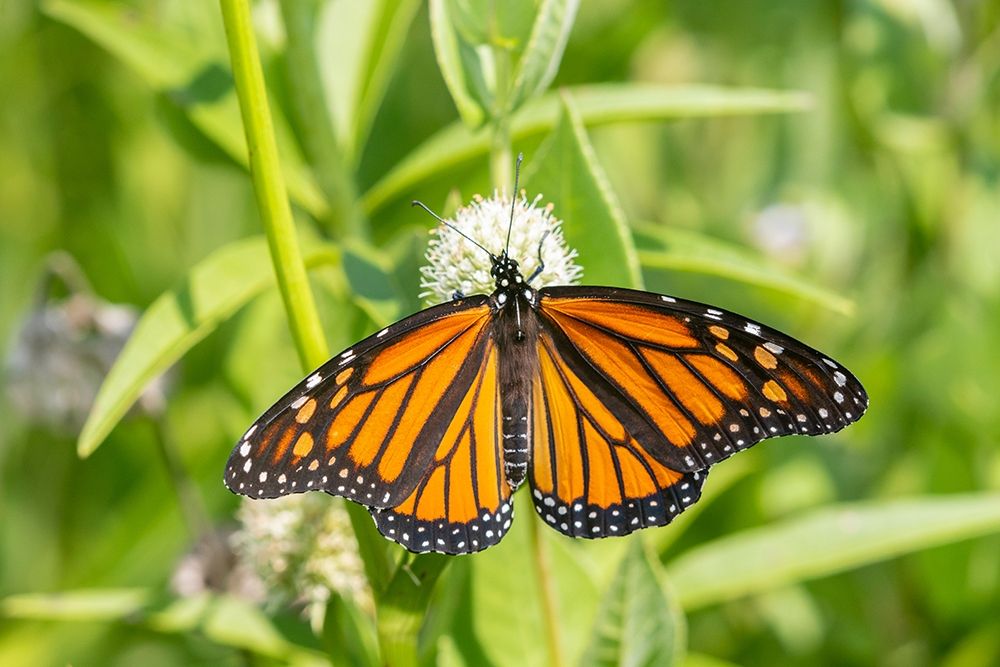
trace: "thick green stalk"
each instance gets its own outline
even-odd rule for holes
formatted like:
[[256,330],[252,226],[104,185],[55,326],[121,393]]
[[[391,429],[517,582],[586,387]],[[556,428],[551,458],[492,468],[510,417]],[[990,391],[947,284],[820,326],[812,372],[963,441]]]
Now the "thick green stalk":
[[329,353],[301,254],[280,165],[263,75],[252,25],[249,0],[220,0],[230,54],[236,90],[241,110],[248,148],[250,169],[259,210],[268,240],[277,280],[301,363],[308,369],[315,368],[328,358]]
[[367,236],[367,226],[354,181],[345,161],[328,112],[315,47],[315,28],[320,3],[315,0],[281,0],[280,5],[287,38],[286,45],[287,74],[293,109],[298,127],[308,132],[302,147],[330,204],[329,227],[334,237]]

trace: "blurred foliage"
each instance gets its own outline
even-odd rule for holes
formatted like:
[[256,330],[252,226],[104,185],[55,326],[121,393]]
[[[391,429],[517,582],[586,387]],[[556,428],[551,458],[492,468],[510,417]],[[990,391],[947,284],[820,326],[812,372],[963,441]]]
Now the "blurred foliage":
[[[211,2],[16,1],[2,4],[0,52],[0,338],[8,372],[0,419],[0,664],[370,664],[398,638],[416,637],[421,664],[463,665],[598,664],[849,664],[982,666],[1000,663],[1000,410],[1000,351],[1000,3],[995,0],[747,0],[738,3],[536,0],[501,3],[334,0],[256,3],[255,19],[285,173],[330,348],[339,349],[417,307],[418,269],[430,219],[408,208],[415,197],[440,210],[509,180],[510,152],[526,152],[524,188],[552,202],[593,281],[633,284],[731,308],[790,332],[846,362],[869,388],[873,406],[862,421],[834,437],[769,441],[712,471],[702,502],[670,526],[619,540],[573,542],[543,528],[535,535],[526,503],[504,542],[481,555],[457,559],[404,557],[377,596],[378,623],[348,599],[334,595],[318,623],[294,607],[257,604],[229,580],[197,593],[178,593],[178,566],[206,536],[229,530],[238,501],[219,484],[224,460],[247,424],[301,375],[263,244],[219,7]],[[38,417],[47,388],[65,406],[96,394],[93,364],[51,372],[35,361],[41,332],[60,337],[60,356],[93,348],[102,309],[129,305],[145,313],[98,395],[84,433]],[[128,409],[150,380],[176,362],[162,399]],[[48,277],[69,256],[82,279],[53,283]],[[546,631],[546,595],[558,622]]]

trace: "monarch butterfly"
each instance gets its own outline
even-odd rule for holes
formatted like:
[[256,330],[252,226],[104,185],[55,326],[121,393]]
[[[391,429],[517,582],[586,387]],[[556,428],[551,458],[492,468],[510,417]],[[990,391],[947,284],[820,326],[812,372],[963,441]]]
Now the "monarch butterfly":
[[229,457],[224,480],[233,492],[260,499],[317,489],[366,505],[382,535],[414,552],[473,553],[497,544],[512,524],[514,491],[527,479],[536,511],[551,527],[571,537],[600,538],[666,524],[699,498],[708,467],[770,436],[832,433],[861,418],[869,402],[863,386],[845,367],[797,340],[740,315],[693,301],[623,288],[579,286],[531,287],[543,267],[539,242],[539,267],[525,279],[507,249],[496,255],[441,218],[437,218],[489,254],[495,288],[491,295],[461,296],[398,321],[332,358],[283,396],[247,430]]

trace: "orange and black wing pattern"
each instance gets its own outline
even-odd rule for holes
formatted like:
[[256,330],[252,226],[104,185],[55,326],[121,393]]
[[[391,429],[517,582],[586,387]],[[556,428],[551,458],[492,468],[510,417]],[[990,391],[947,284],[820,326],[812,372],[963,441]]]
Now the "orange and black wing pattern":
[[501,403],[498,378],[498,356],[495,344],[491,339],[487,344],[474,380],[457,409],[448,412],[448,425],[423,478],[404,501],[393,507],[370,510],[381,533],[414,552],[434,551],[451,554],[461,554],[479,551],[497,543],[509,529],[514,514],[510,498],[512,492],[504,477],[502,458]]
[[739,315],[699,303],[627,289],[591,287],[551,287],[540,290],[541,340],[548,339],[566,365],[572,367],[600,404],[616,417],[650,456],[671,470],[697,472],[768,437],[792,434],[814,435],[835,432],[862,417],[869,400],[859,381],[841,365],[795,339]]
[[550,526],[571,537],[598,538],[624,535],[642,528],[664,525],[699,498],[706,472],[680,472],[662,464],[645,445],[640,444],[604,399],[600,388],[592,383],[577,359],[565,357],[561,344],[550,333],[542,331],[537,342],[539,370],[532,391],[534,441],[530,477],[534,504],[538,513]]
[[[407,505],[419,488],[429,498],[438,483],[431,470],[438,471],[442,444],[453,431],[454,416],[466,408],[468,395],[482,385],[492,356],[488,328],[491,313],[487,296],[478,296],[430,308],[384,329],[331,359],[283,397],[251,426],[230,455],[223,480],[232,491],[254,498],[267,498],[320,489],[374,508],[402,507],[402,514],[415,508],[418,517],[430,516],[419,496],[415,504]],[[399,542],[403,536],[388,535]]]

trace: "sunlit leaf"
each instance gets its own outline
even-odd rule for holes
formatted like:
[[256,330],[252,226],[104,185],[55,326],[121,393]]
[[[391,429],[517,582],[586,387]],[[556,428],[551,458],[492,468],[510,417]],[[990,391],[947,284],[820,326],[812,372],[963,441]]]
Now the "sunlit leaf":
[[[276,282],[266,242],[263,238],[254,238],[233,243],[216,251],[190,270],[183,285],[162,295],[146,310],[102,385],[78,440],[78,453],[87,457],[97,448],[138,397],[148,382],[164,371],[250,299]],[[339,262],[339,254],[332,246],[308,242],[303,249],[304,260],[309,267]]]
[[689,610],[806,580],[829,575],[935,546],[1000,532],[1000,494],[969,494],[861,503],[820,510],[800,518],[718,539],[684,553],[668,565],[668,577],[677,590],[682,607]]
[[581,667],[667,667],[678,664],[678,658],[683,654],[684,620],[676,606],[667,599],[660,584],[661,575],[659,562],[649,559],[641,539],[633,539],[619,565],[616,575],[604,593],[588,646],[581,663]]
[[324,76],[327,95],[327,105],[335,122],[342,149],[347,159],[355,161],[359,158],[373,120],[398,61],[407,32],[420,5],[419,0],[365,0],[361,2],[351,1],[326,2],[318,25],[316,50],[320,68]]
[[579,0],[542,0],[537,10],[537,14],[528,43],[518,63],[510,98],[509,109],[517,109],[522,102],[544,91],[556,75],[579,5]]
[[692,231],[660,226],[642,225],[636,231],[639,260],[643,267],[714,275],[758,286],[774,289],[804,300],[816,303],[837,312],[849,315],[855,310],[853,302],[834,292],[819,286],[739,247]]
[[563,220],[563,229],[568,245],[578,251],[578,263],[584,268],[584,279],[589,284],[641,287],[641,276],[634,246],[622,211],[598,162],[579,116],[571,100],[567,96],[558,122],[526,171],[523,183],[533,192],[542,194],[545,200],[555,205],[555,215]]
[[[796,112],[808,108],[810,98],[802,93],[792,92],[693,85],[677,86],[626,83],[577,86],[569,88],[583,125],[590,126],[620,122],[657,121],[714,116]],[[454,123],[433,136],[411,152],[364,195],[364,206],[370,214],[391,201],[410,192],[421,182],[489,152],[491,139],[488,129],[472,130],[460,123]],[[549,132],[558,122],[561,105],[558,92],[551,92],[527,102],[512,118],[511,131],[514,142]]]
[[[476,556],[472,562],[470,623],[483,655],[464,656],[469,664],[489,664],[498,667],[542,667],[551,664],[546,629],[542,585],[538,577],[542,566],[554,599],[559,646],[566,664],[575,664],[582,653],[598,606],[599,594],[596,582],[600,577],[585,558],[586,550],[581,545],[558,534],[541,523],[527,494],[518,494],[515,506],[516,517],[508,534],[500,544]],[[536,550],[532,531],[537,531],[544,561],[540,564]]]
[[144,609],[152,597],[151,592],[145,589],[125,588],[127,589],[105,589],[77,590],[55,593],[30,593],[13,595],[0,599],[0,614],[11,618],[70,621],[99,621],[120,619]]

